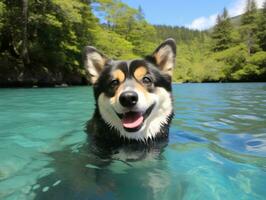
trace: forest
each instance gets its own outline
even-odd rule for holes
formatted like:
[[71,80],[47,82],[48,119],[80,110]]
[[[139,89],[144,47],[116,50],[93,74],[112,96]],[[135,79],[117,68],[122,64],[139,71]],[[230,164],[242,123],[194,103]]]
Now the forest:
[[109,57],[115,59],[127,59],[146,56],[152,52],[158,44],[167,38],[172,37],[177,41],[177,50],[176,65],[173,78],[173,82],[231,82],[266,81],[266,0],[262,9],[258,9],[255,0],[247,0],[244,14],[230,19],[227,8],[221,8],[221,13],[217,16],[216,25],[208,30],[202,31],[193,30],[183,27],[175,27],[163,25],[153,25],[147,22],[145,15],[141,7],[137,9],[131,7],[119,0],[20,0],[0,0],[0,87],[9,87],[16,86],[30,87],[35,86],[82,85],[88,84],[87,76],[82,64],[82,50],[84,46],[89,45],[96,47]]

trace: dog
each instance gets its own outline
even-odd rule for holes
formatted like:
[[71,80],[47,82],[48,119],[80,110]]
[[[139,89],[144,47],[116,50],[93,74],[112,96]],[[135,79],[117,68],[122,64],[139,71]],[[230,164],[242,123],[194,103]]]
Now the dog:
[[143,144],[147,145],[155,141],[162,140],[168,140],[169,127],[174,114],[173,109],[172,86],[171,86],[173,70],[175,65],[176,49],[176,44],[174,40],[170,38],[159,45],[152,54],[141,59],[127,60],[113,60],[108,58],[102,53],[92,46],[85,46],[83,53],[83,58],[84,66],[87,72],[90,81],[93,87],[94,97],[96,102],[95,111],[92,118],[87,122],[87,132],[93,139],[97,143],[102,146],[117,147],[121,145],[130,143]]

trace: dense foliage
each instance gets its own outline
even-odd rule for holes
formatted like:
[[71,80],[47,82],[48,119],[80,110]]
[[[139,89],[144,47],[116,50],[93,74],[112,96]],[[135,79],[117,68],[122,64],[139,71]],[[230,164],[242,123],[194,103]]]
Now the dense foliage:
[[177,42],[178,47],[177,58],[177,66],[174,73],[174,81],[183,82],[226,81],[258,81],[265,80],[266,68],[266,20],[266,1],[263,9],[258,11],[254,0],[247,0],[246,13],[239,18],[240,23],[231,22],[226,9],[217,18],[217,24],[210,31],[202,31],[190,30],[184,27],[158,26],[153,26],[146,21],[141,6],[137,9],[132,8],[118,0],[24,0],[20,1],[12,0],[0,0],[0,86],[21,85],[52,85],[65,83],[72,84],[81,84],[87,82],[85,72],[82,66],[82,50],[85,45],[92,45],[100,49],[107,55],[116,59],[126,59],[144,56],[152,52],[159,43],[169,37],[173,37]]

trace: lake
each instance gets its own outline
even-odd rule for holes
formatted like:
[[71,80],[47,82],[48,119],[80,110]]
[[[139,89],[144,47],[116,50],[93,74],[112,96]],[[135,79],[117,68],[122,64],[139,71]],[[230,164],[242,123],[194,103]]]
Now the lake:
[[111,160],[101,158],[88,152],[89,145],[84,130],[85,123],[92,115],[94,108],[92,89],[87,87],[28,89],[0,89],[0,199],[65,199],[184,199],[188,200],[197,199],[266,199],[266,83],[225,83],[223,84],[177,84],[173,86],[175,110],[175,116],[171,126],[169,144],[160,152],[151,152],[139,159],[143,152],[125,152],[125,155],[119,155]]

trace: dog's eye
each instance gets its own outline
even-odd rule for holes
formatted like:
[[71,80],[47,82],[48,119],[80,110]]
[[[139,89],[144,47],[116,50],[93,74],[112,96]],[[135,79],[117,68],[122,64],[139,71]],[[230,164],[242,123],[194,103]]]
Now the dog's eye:
[[143,76],[142,82],[145,84],[151,84],[152,82],[151,78],[147,76],[145,76],[144,78]]
[[116,78],[114,81],[113,79],[110,83],[110,86],[113,87],[115,87],[119,85],[119,82]]

